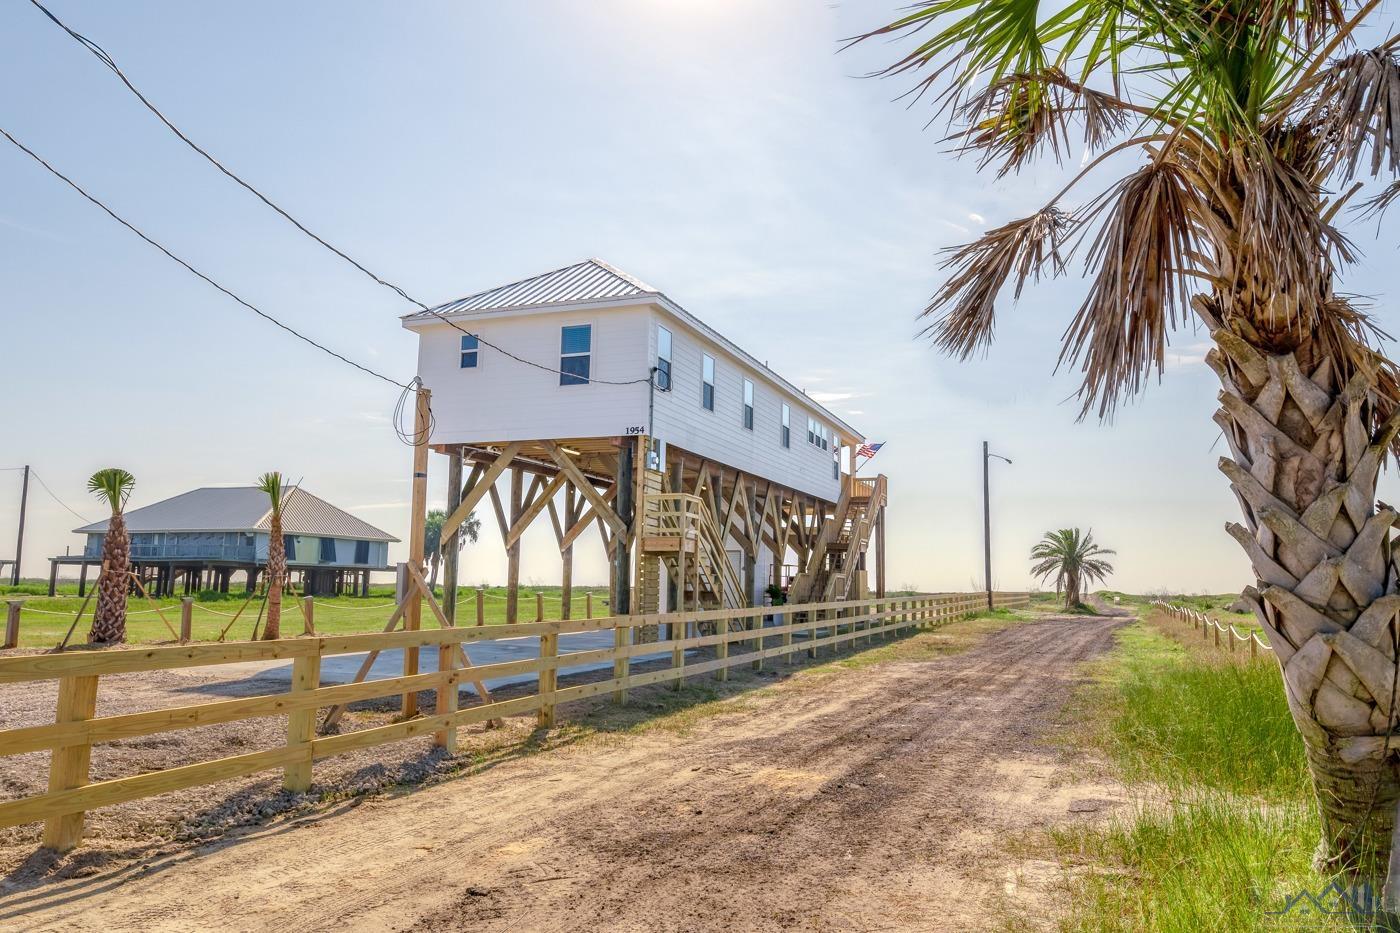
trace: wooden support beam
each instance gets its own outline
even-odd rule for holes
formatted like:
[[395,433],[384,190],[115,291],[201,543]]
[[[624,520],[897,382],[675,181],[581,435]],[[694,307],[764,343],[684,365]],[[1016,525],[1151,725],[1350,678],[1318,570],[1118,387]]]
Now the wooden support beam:
[[[508,625],[518,622],[518,591],[520,571],[520,543],[518,538],[514,543],[506,545],[507,566],[506,621]],[[512,525],[519,519],[523,511],[523,489],[524,472],[517,468],[511,470],[510,499],[510,521]]]
[[[412,486],[411,493],[408,566],[413,570],[420,570],[424,564],[428,460],[431,425],[430,390],[420,386],[416,394]],[[415,598],[409,600],[403,615],[405,630],[419,631],[421,620],[421,602]],[[410,676],[417,674],[419,669],[419,648],[406,648],[403,653],[403,675]],[[412,691],[407,691],[401,697],[401,712],[404,719],[417,715],[417,695]],[[443,534],[450,534],[449,528],[444,523]],[[460,519],[451,530],[461,524]]]
[[464,495],[461,502],[443,523],[441,535],[444,542],[463,523],[488,489],[493,488],[496,481],[509,466],[525,443],[517,441],[507,445],[479,478],[471,490]]
[[[561,545],[563,547],[569,547],[596,517],[595,510],[590,506],[568,529],[565,533]],[[615,483],[602,493],[603,502],[610,503],[616,498],[617,488]]]
[[[506,543],[508,547],[516,543],[523,533],[547,506],[552,506],[554,497],[568,481],[567,475],[562,471],[556,475],[543,492],[534,496],[532,502],[529,496],[519,519],[515,520],[506,534]],[[537,492],[539,486],[543,481],[542,477],[536,477],[531,492]]]
[[567,475],[574,485],[590,504],[598,517],[609,525],[615,534],[626,535],[628,530],[626,524],[566,454],[552,441],[544,441],[543,445],[560,468]]

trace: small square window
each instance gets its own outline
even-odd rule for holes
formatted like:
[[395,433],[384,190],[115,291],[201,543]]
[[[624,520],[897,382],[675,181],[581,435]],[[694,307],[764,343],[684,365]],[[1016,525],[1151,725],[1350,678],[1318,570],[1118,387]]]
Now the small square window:
[[479,349],[477,336],[471,335],[462,335],[461,340],[460,368],[476,368],[478,364]]

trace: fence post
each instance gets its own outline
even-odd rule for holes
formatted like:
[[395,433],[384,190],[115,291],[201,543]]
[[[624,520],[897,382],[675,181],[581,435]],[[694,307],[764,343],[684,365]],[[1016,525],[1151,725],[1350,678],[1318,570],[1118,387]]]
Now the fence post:
[[536,592],[536,615],[535,622],[541,622],[544,620],[544,598],[542,592]]
[[673,689],[679,692],[682,688],[684,681],[685,653],[683,645],[689,626],[683,615],[673,614],[668,625],[668,634],[672,642],[672,669],[677,672],[673,684]]
[[542,661],[551,662],[549,667],[540,669],[538,689],[542,702],[538,712],[537,722],[540,727],[552,727],[555,722],[555,705],[552,698],[557,685],[558,630],[540,635],[540,657]]
[[[716,646],[716,660],[727,660],[729,652],[729,640],[731,625],[731,618],[715,620],[715,626],[716,636],[721,639]],[[715,679],[722,682],[728,680],[728,665],[722,665],[714,673]]]
[[761,671],[763,667],[763,659],[762,654],[764,647],[764,614],[760,612],[756,615],[750,617],[752,622],[755,636],[753,640],[753,648],[757,656],[752,665],[754,671]]
[[304,619],[304,629],[302,634],[313,636],[316,634],[314,626],[314,597],[310,596],[306,596],[302,598],[302,607]]
[[1257,659],[1257,638],[1252,632],[1249,639],[1250,647],[1250,656],[1252,661]]
[[20,614],[22,606],[22,600],[8,600],[7,605],[7,614],[3,644],[0,644],[0,648],[9,649],[18,648]]
[[[288,716],[287,735],[287,746],[304,749],[304,758],[287,765],[284,770],[284,788],[294,792],[304,792],[309,789],[312,779],[312,745],[318,709],[314,708],[293,710]],[[319,654],[294,657],[292,670],[291,695],[319,688],[321,658]]]
[[485,625],[484,614],[484,597],[485,595],[483,587],[478,587],[475,593],[476,625],[481,626]]
[[628,690],[627,686],[630,676],[630,656],[625,656],[620,653],[629,646],[631,640],[630,636],[633,631],[632,626],[619,623],[614,628],[614,647],[620,654],[614,658],[613,669],[613,679],[620,682],[613,694],[614,703],[618,705],[625,705],[628,701]]
[[[89,720],[95,715],[98,677],[93,675],[60,677],[55,722],[60,723]],[[91,746],[87,743],[57,747],[52,752],[49,776],[49,792],[72,789],[88,784]],[[70,851],[81,840],[85,815],[82,811],[47,818],[43,834],[43,847],[60,852]]]
[[1214,633],[1214,646],[1218,648],[1219,646],[1219,630],[1216,626],[1212,625],[1211,629]]
[[1233,625],[1227,631],[1229,642],[1229,650],[1233,653],[1235,650],[1235,638],[1233,630]]
[[188,644],[192,639],[192,619],[193,597],[186,596],[181,598],[180,619],[180,644]]
[[[459,692],[457,668],[458,646],[454,643],[439,644],[437,664],[438,672],[449,674],[438,687],[436,693],[435,714],[440,715],[449,715],[456,712],[459,706]],[[458,731],[456,727],[447,727],[434,732],[434,745],[445,750],[449,754],[456,754]]]

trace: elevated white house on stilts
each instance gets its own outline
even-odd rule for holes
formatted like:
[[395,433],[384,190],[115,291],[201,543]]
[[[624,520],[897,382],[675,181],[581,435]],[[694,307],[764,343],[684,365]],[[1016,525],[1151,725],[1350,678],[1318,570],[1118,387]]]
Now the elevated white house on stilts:
[[443,533],[449,585],[456,585],[451,536],[470,511],[489,498],[508,550],[509,620],[515,621],[521,535],[540,515],[549,514],[563,560],[564,618],[569,618],[573,543],[590,524],[598,526],[611,561],[613,613],[760,605],[767,585],[786,587],[790,603],[884,595],[883,542],[875,549],[873,581],[867,581],[866,553],[872,538],[882,539],[886,497],[885,477],[855,478],[852,470],[862,434],[657,289],[595,258],[406,316],[402,324],[419,335],[419,375],[432,394],[432,449],[449,456],[449,518]]

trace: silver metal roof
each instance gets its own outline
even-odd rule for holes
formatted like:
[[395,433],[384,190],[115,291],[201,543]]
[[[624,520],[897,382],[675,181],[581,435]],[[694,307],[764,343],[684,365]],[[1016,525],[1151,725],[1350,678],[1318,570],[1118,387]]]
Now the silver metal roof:
[[753,367],[756,372],[763,374],[848,435],[864,441],[864,434],[753,356],[657,289],[597,258],[588,260],[485,291],[439,306],[432,312],[420,312],[402,316],[403,325],[411,330],[441,315],[452,317],[529,309],[548,310],[552,307],[591,302],[628,302],[633,299],[644,299],[676,316]]
[[[250,532],[267,531],[270,526],[271,510],[266,493],[255,487],[205,487],[124,513],[129,532],[218,531]],[[283,532],[287,534],[387,541],[399,540],[296,486],[283,493]],[[108,529],[108,519],[74,529],[79,534],[104,534]]]
[[[432,310],[438,314],[505,310],[526,307],[545,307],[553,305],[612,300],[659,295],[656,289],[599,259],[593,258],[588,260],[474,294],[439,306]],[[433,317],[432,312],[420,312],[406,316],[407,320]]]

